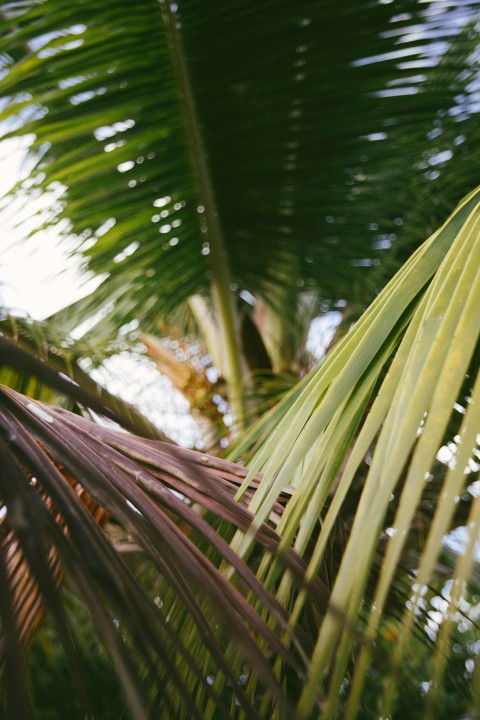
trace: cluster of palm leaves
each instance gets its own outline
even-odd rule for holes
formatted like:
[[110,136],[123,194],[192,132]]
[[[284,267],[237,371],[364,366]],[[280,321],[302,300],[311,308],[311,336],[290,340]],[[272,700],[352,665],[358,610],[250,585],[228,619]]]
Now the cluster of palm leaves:
[[[478,4],[472,1],[318,2],[216,2],[24,0],[0,4],[0,119],[3,136],[28,142],[31,171],[11,191],[28,206],[41,196],[55,198],[34,227],[37,243],[53,228],[75,243],[85,274],[99,278],[96,290],[40,323],[2,309],[0,324],[0,632],[1,706],[7,718],[42,717],[33,663],[40,636],[62,646],[74,689],[87,717],[114,717],[98,707],[100,678],[89,677],[78,616],[85,617],[113,667],[131,718],[404,718],[477,717],[480,709],[478,537],[480,532],[479,458],[480,202],[478,184]],[[140,349],[189,401],[212,453],[200,453],[175,446],[143,413],[101,384],[97,370],[109,357]],[[344,315],[328,353],[318,364],[306,348],[311,319],[333,310]]]

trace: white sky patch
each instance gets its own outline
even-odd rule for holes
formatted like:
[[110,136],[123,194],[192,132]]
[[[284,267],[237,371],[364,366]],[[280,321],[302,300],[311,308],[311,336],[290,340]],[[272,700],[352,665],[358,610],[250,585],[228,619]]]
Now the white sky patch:
[[169,380],[158,372],[153,362],[146,357],[123,352],[106,360],[102,368],[92,371],[91,376],[114,394],[126,401],[135,405],[147,417],[171,438],[183,446],[194,447],[201,447],[201,440],[198,428],[190,412],[189,403],[173,386]]
[[[33,218],[36,212],[45,212],[52,198],[19,200],[7,203],[0,213],[0,304],[10,309],[26,312],[36,319],[41,319],[82,296],[88,294],[97,281],[85,282],[85,276],[80,273],[79,262],[71,257],[65,242],[59,243],[58,233],[54,230],[38,233],[34,239],[26,237],[27,230],[35,224]],[[0,197],[4,196],[18,180],[28,174],[29,164],[26,158],[26,142],[5,140],[0,147]]]
[[[460,555],[466,552],[470,539],[468,527],[461,526],[456,528],[446,535],[443,540],[443,545],[456,553]],[[480,561],[480,535],[476,538],[474,554],[477,561]]]
[[332,311],[324,314],[313,319],[310,327],[306,345],[308,351],[319,361],[323,357],[333,338],[336,330],[342,319],[342,313],[338,311]]

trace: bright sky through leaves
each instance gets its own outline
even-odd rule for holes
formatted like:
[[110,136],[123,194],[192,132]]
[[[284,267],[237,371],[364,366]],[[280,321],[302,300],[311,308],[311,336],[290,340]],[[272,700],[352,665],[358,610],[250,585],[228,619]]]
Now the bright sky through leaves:
[[[1,245],[0,268],[0,303],[10,309],[17,309],[25,312],[37,319],[44,318],[80,295],[81,278],[76,261],[68,257],[68,252],[64,242],[61,248],[53,230],[41,232],[33,238],[26,238],[22,227],[14,227],[20,223],[25,223],[27,228],[30,220],[29,215],[39,208],[41,203],[33,201],[25,203],[20,200],[14,203],[10,200],[6,207],[0,211],[0,229]],[[0,162],[0,196],[4,195],[20,177],[25,174],[25,152],[21,142],[18,139],[3,141]]]

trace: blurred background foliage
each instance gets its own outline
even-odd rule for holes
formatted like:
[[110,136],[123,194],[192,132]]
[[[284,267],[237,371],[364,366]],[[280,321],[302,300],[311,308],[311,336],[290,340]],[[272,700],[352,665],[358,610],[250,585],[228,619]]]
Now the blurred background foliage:
[[299,378],[315,360],[305,349],[312,318],[334,310],[343,314],[346,330],[412,250],[443,221],[454,206],[477,182],[478,102],[477,2],[405,1],[371,3],[299,2],[239,3],[192,2],[187,5],[146,0],[130,3],[53,2],[7,3],[3,5],[2,80],[4,138],[25,137],[32,160],[28,174],[16,188],[29,204],[42,193],[51,198],[36,224],[75,240],[85,270],[99,278],[96,290],[54,316],[57,330],[81,332],[99,344],[148,332],[161,341],[142,345],[203,418],[208,440],[226,430],[212,394],[233,400],[233,415],[243,415],[242,391],[248,392],[247,413],[255,415],[255,393],[277,397],[285,390],[284,377]]

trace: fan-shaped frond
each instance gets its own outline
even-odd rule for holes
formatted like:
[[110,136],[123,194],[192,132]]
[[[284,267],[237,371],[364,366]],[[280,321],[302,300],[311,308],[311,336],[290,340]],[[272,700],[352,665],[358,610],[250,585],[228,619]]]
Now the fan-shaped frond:
[[[239,560],[215,525],[220,520],[247,533],[253,519],[245,504],[236,502],[233,494],[246,473],[241,467],[168,445],[99,427],[84,419],[2,388],[0,413],[2,573],[1,599],[2,663],[6,671],[6,709],[8,718],[25,717],[26,692],[21,660],[22,646],[37,624],[44,605],[51,613],[77,678],[79,690],[86,695],[67,616],[57,588],[63,577],[89,610],[95,628],[110,653],[134,718],[149,718],[153,712],[169,718],[179,711],[189,717],[204,717],[201,706],[212,702],[225,717],[229,704],[243,706],[249,717],[257,717],[256,702],[246,694],[238,676],[248,666],[278,701],[283,696],[268,659],[270,653],[278,655],[302,675],[305,655],[297,639],[295,653],[281,643],[280,632],[286,632],[288,616],[272,595],[265,592],[248,565]],[[132,544],[152,563],[161,581],[156,604],[138,582],[121,556],[125,545]],[[258,549],[275,556],[279,540],[275,530],[264,524],[257,536]],[[291,552],[284,560],[299,588],[303,586],[304,563]],[[224,677],[230,688],[227,701],[219,697],[216,685],[208,682],[211,675]],[[119,543],[105,524],[106,517],[125,531],[124,543]],[[228,581],[218,570],[218,561],[227,562],[233,573]],[[234,657],[226,651],[233,637],[238,647]],[[248,592],[262,605],[260,613],[248,598]],[[181,630],[187,622],[189,634]],[[281,506],[273,509],[278,518]]]
[[[374,654],[373,647],[383,630],[392,588],[406,572],[410,588],[398,619],[398,638],[392,653],[378,712],[385,718],[391,710],[398,687],[396,673],[409,647],[412,631],[427,600],[425,596],[432,582],[439,593],[437,567],[446,534],[457,525],[465,525],[465,549],[451,575],[454,587],[438,632],[440,639],[430,672],[434,685],[428,700],[435,717],[436,698],[453,621],[473,572],[475,547],[480,531],[480,500],[472,485],[478,472],[479,395],[480,275],[480,191],[476,190],[461,203],[453,215],[414,255],[389,284],[349,334],[303,384],[250,431],[252,474],[262,471],[263,477],[249,505],[258,524],[266,519],[279,492],[287,485],[294,490],[278,526],[283,548],[293,548],[308,559],[308,578],[315,578],[339,517],[348,524],[348,541],[336,575],[330,600],[333,610],[322,617],[309,671],[309,679],[302,692],[296,717],[309,719],[323,691],[325,718],[335,718],[345,678],[351,686],[344,711],[349,718],[357,717],[364,684]],[[263,563],[258,574],[267,588],[273,587],[281,577],[274,563]],[[232,544],[241,557],[248,557],[255,527],[246,535],[238,534]],[[281,581],[277,596],[283,604],[288,604],[289,583]],[[292,602],[293,628],[302,611],[302,596]],[[453,455],[447,467],[439,459],[447,445]],[[360,623],[362,637],[359,641],[350,628]],[[456,500],[466,494],[466,511]],[[352,650],[358,658],[353,668],[349,664]],[[351,619],[344,624],[338,621],[338,613]],[[237,449],[246,453],[246,442]],[[412,557],[411,537],[416,551]]]
[[[475,182],[474,142],[478,141],[478,126],[474,121],[475,1],[442,5],[405,0],[394,5],[356,1],[347,3],[269,2],[158,3],[154,0],[127,3],[46,0],[4,6],[1,46],[4,70],[0,90],[9,100],[2,114],[10,135],[30,134],[39,165],[27,182],[31,194],[55,185],[63,189],[48,222],[67,220],[67,232],[77,234],[88,267],[106,278],[95,294],[76,305],[83,319],[103,306],[110,308],[102,323],[141,318],[144,331],[156,331],[156,315],[174,312],[194,293],[206,294],[231,276],[234,295],[244,288],[295,317],[296,293],[311,287],[327,300],[348,296],[385,262],[385,248],[402,240],[401,222],[408,231],[408,250],[444,219],[449,209]],[[282,297],[285,277],[291,280],[288,298]],[[213,235],[221,235],[218,248]]]

